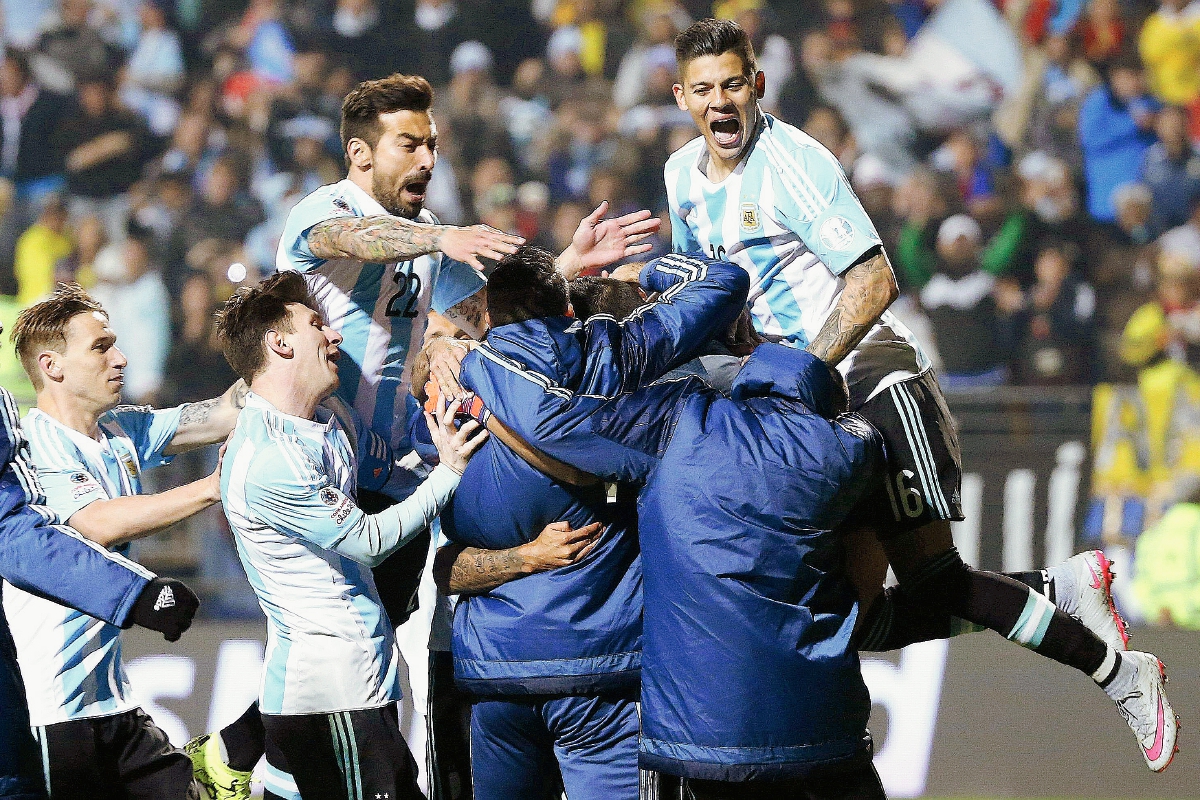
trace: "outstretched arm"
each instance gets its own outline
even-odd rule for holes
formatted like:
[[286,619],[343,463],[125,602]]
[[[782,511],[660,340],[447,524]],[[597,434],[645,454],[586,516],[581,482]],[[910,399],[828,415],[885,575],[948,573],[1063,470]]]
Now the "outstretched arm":
[[573,531],[567,521],[548,524],[535,540],[516,547],[500,550],[489,550],[453,544],[442,547],[435,556],[433,576],[438,588],[445,594],[477,595],[486,593],[508,582],[528,575],[569,565],[580,560],[590,552],[602,528],[601,523],[594,523]]
[[877,248],[864,259],[843,274],[845,285],[836,305],[817,335],[806,349],[832,366],[836,366],[854,349],[898,295],[898,288],[893,269],[882,248]]
[[557,269],[569,281],[585,269],[606,267],[620,260],[649,252],[653,247],[651,243],[644,241],[660,229],[661,222],[646,209],[609,220],[603,218],[609,207],[608,201],[603,201],[595,210],[581,221],[573,237],[572,243],[556,260]]
[[326,220],[315,225],[308,231],[306,239],[312,254],[319,259],[351,258],[368,262],[387,263],[407,260],[438,251],[478,269],[484,269],[479,257],[498,260],[514,252],[523,241],[521,237],[507,234],[483,225],[462,228],[453,226],[423,224],[389,214],[365,217],[344,216]]

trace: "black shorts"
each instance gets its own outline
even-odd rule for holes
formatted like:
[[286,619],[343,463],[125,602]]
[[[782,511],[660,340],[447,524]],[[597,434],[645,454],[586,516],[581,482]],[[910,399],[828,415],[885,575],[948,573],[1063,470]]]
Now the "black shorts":
[[200,792],[193,782],[191,761],[187,755],[172,745],[166,735],[143,710],[137,708],[115,715],[71,721],[33,728],[34,735],[42,754],[43,771],[52,800],[118,800],[123,798],[154,800],[198,800]]
[[292,774],[301,797],[325,800],[362,800],[366,798],[387,797],[391,800],[425,800],[417,782],[417,766],[400,732],[396,703],[381,708],[303,715],[262,715],[267,737],[267,761],[273,768]]
[[880,392],[856,411],[878,429],[884,440],[887,453],[887,468],[880,485],[866,497],[852,518],[852,523],[871,525],[881,539],[917,529],[937,520],[957,521],[963,519],[961,504],[961,452],[953,421],[933,371],[929,370],[919,376],[897,383]]

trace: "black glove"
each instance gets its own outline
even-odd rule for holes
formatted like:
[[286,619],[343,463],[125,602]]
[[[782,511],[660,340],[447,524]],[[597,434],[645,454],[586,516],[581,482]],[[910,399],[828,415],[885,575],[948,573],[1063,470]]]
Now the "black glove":
[[129,618],[131,623],[163,633],[168,642],[178,641],[184,631],[188,629],[200,604],[197,595],[183,583],[175,579],[158,577],[150,582],[136,600]]

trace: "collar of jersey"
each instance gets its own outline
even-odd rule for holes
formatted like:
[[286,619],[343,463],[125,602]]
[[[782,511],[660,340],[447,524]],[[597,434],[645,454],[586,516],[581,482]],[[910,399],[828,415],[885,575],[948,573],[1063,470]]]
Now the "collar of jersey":
[[251,391],[247,393],[245,409],[255,409],[265,417],[273,419],[283,424],[299,435],[321,442],[333,428],[336,419],[330,409],[318,407],[316,413],[316,419],[307,419],[282,412],[264,398]]
[[[101,455],[104,449],[104,444],[62,423],[50,415],[38,408],[34,407],[28,412],[27,416],[38,416],[64,432],[78,446],[89,448],[96,455]],[[111,412],[106,412],[98,419],[98,425],[102,426]],[[104,431],[101,426],[101,436],[105,437]]]
[[355,183],[351,179],[347,177],[340,182],[344,189],[356,197],[358,206],[361,212],[361,216],[369,216],[386,215],[388,213],[380,203]]

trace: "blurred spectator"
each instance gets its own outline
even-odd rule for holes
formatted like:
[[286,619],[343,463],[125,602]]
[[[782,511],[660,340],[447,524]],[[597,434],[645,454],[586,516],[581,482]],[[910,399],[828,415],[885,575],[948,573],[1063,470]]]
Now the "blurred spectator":
[[107,242],[103,224],[96,216],[86,216],[75,225],[75,238],[74,249],[57,263],[55,269],[55,282],[76,282],[86,289],[92,288],[96,284],[95,261]]
[[1077,51],[1077,37],[1070,33],[1049,35],[1043,48],[1027,48],[1025,56],[1025,76],[1020,92],[996,114],[997,133],[1010,148],[1040,151],[1060,160],[1077,172],[1082,168],[1078,136],[1078,115],[1083,99],[1099,81],[1099,74]]
[[470,169],[484,156],[496,155],[507,156],[510,148],[500,111],[500,93],[491,76],[493,58],[487,47],[478,41],[467,41],[455,48],[450,64],[452,77],[449,85],[441,97],[439,118],[448,123],[457,162],[465,169]]
[[71,240],[66,231],[67,216],[65,207],[59,198],[53,196],[45,204],[35,223],[20,236],[16,245],[14,269],[18,287],[18,300],[23,305],[29,305],[47,297],[55,287],[55,269],[57,262],[70,254],[73,248]]
[[1150,623],[1200,630],[1200,483],[1190,479],[1181,488],[1179,501],[1168,510],[1157,523],[1141,534],[1137,540],[1133,566],[1132,591],[1142,615]]
[[78,109],[63,120],[52,143],[64,152],[70,215],[73,220],[88,214],[97,214],[104,222],[110,238],[114,240],[121,238],[129,206],[128,191],[139,178],[149,152],[149,132],[139,117],[118,106],[110,77],[102,75],[80,77],[77,94]]
[[128,363],[124,371],[124,397],[135,403],[152,403],[162,385],[170,338],[170,303],[166,288],[152,256],[153,236],[151,231],[135,222],[130,222],[123,243],[108,246],[108,266],[98,269],[100,281],[91,294],[105,307]]
[[168,27],[165,0],[145,0],[139,7],[141,30],[125,68],[125,79],[120,91],[122,102],[128,107],[141,115],[157,136],[169,136],[178,119],[179,105],[172,95],[181,87],[184,77],[184,63],[178,35]]
[[1014,363],[1016,382],[1029,385],[1067,385],[1092,383],[1093,373],[1093,342],[1095,335],[1096,294],[1092,287],[1078,275],[1074,268],[1075,248],[1067,242],[1045,242],[1037,254],[1034,266],[1035,282],[1024,292],[1011,280],[1002,281],[996,290],[996,300],[1004,324],[1011,326],[1011,332],[1005,336],[1016,344]]
[[917,161],[911,149],[917,132],[940,135],[989,116],[999,99],[1018,90],[1021,79],[1020,51],[1016,38],[992,6],[984,0],[942,0],[899,58],[860,52],[838,63],[817,52],[805,55],[806,66],[816,71],[822,95],[834,103],[852,128],[863,151],[873,153],[902,174],[911,170]]
[[[446,56],[439,53],[435,55],[420,49],[422,44],[421,3],[417,6],[416,28],[402,23],[398,18],[398,10],[393,3],[381,3],[376,0],[336,0],[331,22],[333,51],[343,56],[357,81],[380,78],[400,69],[402,54],[413,47],[411,66],[418,69],[428,64],[438,67],[446,63]],[[450,2],[443,5],[453,9],[454,4]]]
[[231,245],[241,245],[250,230],[263,221],[264,217],[259,203],[241,190],[238,166],[232,157],[222,157],[214,163],[202,191],[181,223],[176,227],[169,245],[166,281],[174,291],[178,291],[185,266],[196,267],[192,250],[202,243],[213,240]]
[[1094,219],[1108,223],[1115,222],[1113,191],[1117,186],[1137,179],[1147,150],[1154,141],[1154,128],[1158,103],[1146,93],[1141,69],[1135,56],[1126,56],[1104,66],[1104,81],[1087,96],[1080,111],[1079,130],[1087,189],[1087,210]]
[[1089,0],[1085,14],[1078,25],[1084,56],[1094,65],[1099,65],[1117,56],[1125,42],[1125,23],[1122,17],[1118,0]]
[[[414,26],[411,33],[414,51],[414,67],[436,87],[444,86],[449,80],[451,56],[456,47],[466,41],[479,38],[472,21],[455,0],[417,0],[414,13]],[[386,73],[378,72],[370,77],[377,77]]]
[[902,288],[918,292],[927,284],[937,268],[937,239],[939,227],[949,214],[949,208],[944,183],[936,174],[927,170],[918,170],[910,174],[894,197],[896,212],[902,222],[894,255],[898,278]]
[[1138,41],[1139,50],[1147,68],[1149,88],[1162,102],[1186,106],[1200,99],[1200,5],[1192,0],[1162,0],[1158,9],[1148,17],[1143,25]]
[[0,177],[12,181],[12,196],[0,216],[0,286],[11,293],[9,270],[12,264],[18,237],[36,218],[48,194],[64,187],[62,153],[48,144],[69,109],[68,99],[40,87],[34,80],[27,57],[18,51],[6,48],[0,68]]
[[1187,264],[1200,272],[1200,191],[1190,197],[1190,215],[1187,222],[1163,234],[1158,241],[1161,252],[1178,263]]
[[1159,112],[1155,128],[1158,140],[1146,153],[1141,169],[1140,179],[1152,190],[1153,210],[1150,227],[1156,234],[1185,223],[1188,218],[1191,197],[1200,196],[1200,150],[1189,140],[1187,111],[1177,106],[1167,106]]
[[192,272],[183,281],[180,296],[181,323],[177,335],[172,337],[166,369],[169,379],[163,389],[165,404],[176,404],[193,401],[197,398],[220,396],[237,378],[223,356],[216,340],[213,315],[220,305],[213,279],[205,273]]
[[642,12],[638,37],[621,59],[613,85],[612,98],[615,107],[624,110],[640,104],[645,100],[645,78],[655,66],[661,65],[669,54],[672,73],[674,69],[674,38],[679,30],[677,22],[678,10],[669,2],[653,2],[645,4]]
[[997,280],[979,267],[982,233],[979,224],[968,215],[958,214],[947,219],[940,225],[937,235],[937,270],[920,291],[920,303],[930,320],[944,369],[938,377],[949,390],[1000,385],[1006,382],[1009,342],[1002,340],[995,301],[992,294]]
[[106,41],[99,31],[89,23],[92,0],[61,0],[58,22],[39,38],[32,63],[39,82],[54,91],[66,94],[75,88],[75,84],[82,76],[113,75],[120,64],[120,54],[117,48]]
[[549,74],[545,76],[545,90],[552,110],[556,110],[563,101],[576,96],[587,82],[587,76],[584,70],[581,58],[584,45],[583,36],[577,27],[568,26],[557,29],[550,38],[546,49],[546,60],[550,68]]
[[592,78],[612,79],[616,74],[621,57],[632,44],[634,37],[620,13],[615,13],[617,4],[603,0],[572,0],[569,6],[563,5],[559,21],[570,27],[559,29],[578,31],[580,64],[584,73]]
[[995,275],[1013,276],[1024,288],[1032,283],[1034,264],[1038,251],[1049,242],[1066,241],[1073,243],[1076,253],[1091,255],[1097,230],[1080,207],[1078,196],[1066,164],[1035,150],[1017,164],[1017,196],[998,229],[988,242],[982,257],[982,268]]

